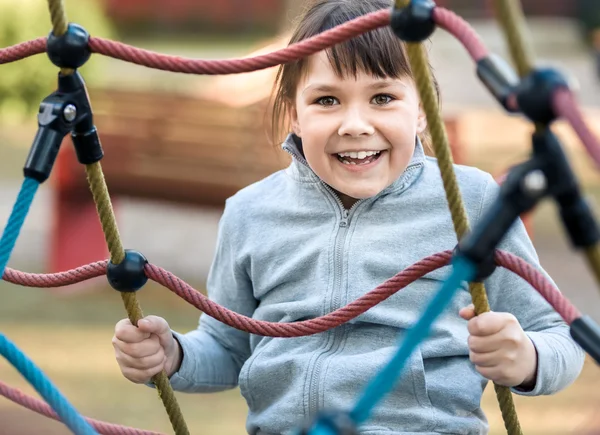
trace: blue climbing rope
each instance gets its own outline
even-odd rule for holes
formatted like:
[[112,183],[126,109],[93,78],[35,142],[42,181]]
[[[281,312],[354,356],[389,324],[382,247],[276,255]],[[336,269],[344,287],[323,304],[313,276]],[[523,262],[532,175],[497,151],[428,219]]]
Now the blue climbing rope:
[[[54,410],[64,424],[77,435],[97,435],[96,431],[77,412],[46,377],[42,371],[8,339],[0,332],[0,354],[6,358],[26,379]],[[0,240],[0,279],[3,275],[6,267],[40,183],[34,179],[26,177],[23,183],[5,229]]]
[[[428,336],[430,329],[436,318],[440,315],[450,302],[463,281],[470,281],[475,273],[475,267],[470,261],[463,257],[457,257],[452,261],[453,269],[451,274],[443,284],[441,288],[426,308],[416,325],[408,331],[396,353],[383,369],[372,379],[356,404],[350,415],[355,424],[359,425],[367,420],[373,409],[384,396],[392,390],[403,369],[406,362],[419,343]],[[315,435],[321,435],[318,431]],[[324,432],[323,435],[329,432]]]
[[98,434],[86,420],[78,414],[78,413],[67,400],[37,366],[13,343],[0,333],[0,352],[23,376],[36,390],[52,408],[60,418],[60,419],[75,435],[96,435]]
[[39,182],[32,178],[25,178],[9,219],[5,229],[0,240],[0,278],[2,278],[6,267],[19,235],[36,193],[39,186]]

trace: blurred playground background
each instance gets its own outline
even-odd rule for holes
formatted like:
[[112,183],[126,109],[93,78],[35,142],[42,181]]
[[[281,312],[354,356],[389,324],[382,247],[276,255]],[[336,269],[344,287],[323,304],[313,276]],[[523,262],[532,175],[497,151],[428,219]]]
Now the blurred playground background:
[[[158,71],[95,55],[80,71],[88,83],[97,125],[106,155],[103,165],[125,247],[141,251],[153,263],[170,270],[202,291],[212,257],[218,221],[224,199],[240,188],[284,166],[288,160],[266,140],[264,121],[274,70],[231,76],[191,76]],[[93,418],[172,434],[170,423],[154,391],[125,381],[117,368],[111,343],[114,324],[126,315],[119,296],[102,278],[79,285],[49,290],[26,288],[0,282],[0,329],[37,363],[80,412]],[[160,52],[209,59],[240,57],[281,48],[291,21],[303,6],[304,0],[66,0],[69,19],[86,27],[92,34]],[[429,48],[442,92],[442,109],[457,162],[482,168],[499,177],[511,164],[525,159],[530,148],[528,123],[504,113],[477,80],[472,62],[457,42],[440,30],[435,33]],[[51,273],[108,258],[86,184],[83,168],[74,162],[70,142],[66,140],[51,179],[41,187],[8,267],[30,272]],[[600,0],[521,0],[528,19],[528,34],[537,63],[558,66],[570,76],[589,125],[600,135],[600,23]],[[22,180],[21,169],[37,128],[35,113],[41,99],[54,90],[57,70],[43,54],[19,62],[0,66],[0,219],[4,227]],[[572,387],[552,397],[514,398],[525,434],[600,434],[600,367],[588,359],[583,374]],[[584,312],[600,322],[600,293],[582,257],[570,249],[552,203],[544,202],[526,220],[542,262],[567,297]],[[244,434],[245,404],[237,389],[216,395],[177,395],[192,434]],[[50,27],[46,1],[40,0],[0,0],[0,48],[48,34]],[[468,20],[492,50],[509,60],[503,36],[493,16],[492,0],[437,0],[438,5],[448,7]],[[200,313],[162,287],[150,283],[138,293],[145,312],[164,316],[176,330],[194,329]],[[68,434],[63,426],[0,398],[0,434]],[[600,173],[594,168],[568,126],[559,123],[556,127],[580,180],[600,217]],[[489,417],[492,435],[505,433],[492,387],[485,392],[483,405]],[[4,359],[0,363],[0,379],[28,393],[37,394]]]

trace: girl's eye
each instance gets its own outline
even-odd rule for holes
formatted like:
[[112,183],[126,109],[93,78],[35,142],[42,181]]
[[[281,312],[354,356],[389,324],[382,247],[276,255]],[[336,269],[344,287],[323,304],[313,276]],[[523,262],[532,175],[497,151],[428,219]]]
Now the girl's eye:
[[390,95],[386,94],[379,94],[374,97],[373,96],[372,102],[377,105],[384,105],[388,104],[393,101],[394,98]]
[[329,96],[325,96],[316,100],[316,103],[326,107],[331,106],[332,106],[338,103],[337,99],[334,97]]

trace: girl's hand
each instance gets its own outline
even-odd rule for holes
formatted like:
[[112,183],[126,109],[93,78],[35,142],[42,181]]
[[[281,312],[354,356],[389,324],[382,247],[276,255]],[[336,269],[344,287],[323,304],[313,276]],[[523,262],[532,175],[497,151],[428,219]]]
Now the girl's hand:
[[508,387],[518,387],[524,390],[531,390],[535,386],[537,374],[537,353],[533,343],[523,330],[516,317],[509,313],[487,312],[476,316],[473,305],[470,305],[460,310],[459,315],[468,322],[468,330],[470,335],[468,339],[469,355],[471,361],[482,376],[500,385]]
[[167,321],[161,317],[150,315],[139,321],[137,327],[133,326],[128,319],[123,319],[116,324],[115,331],[112,341],[117,361],[122,373],[126,378],[135,383],[148,383],[152,377],[164,369],[169,377],[178,370],[182,357],[182,351],[177,341],[173,336]]

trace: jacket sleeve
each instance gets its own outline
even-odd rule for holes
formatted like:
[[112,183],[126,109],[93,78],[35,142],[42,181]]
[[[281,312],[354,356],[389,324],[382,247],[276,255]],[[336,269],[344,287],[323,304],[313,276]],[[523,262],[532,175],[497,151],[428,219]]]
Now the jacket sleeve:
[[[575,381],[582,370],[585,354],[578,344],[571,338],[569,326],[547,301],[530,285],[517,275],[501,267],[497,267],[495,271],[485,282],[490,304],[491,311],[512,313],[519,321],[523,329],[532,341],[536,349],[538,357],[538,369],[535,387],[530,391],[525,391],[512,387],[514,393],[526,396],[548,395],[556,393],[565,388]],[[522,221],[518,219],[497,247],[521,258],[543,273],[545,277],[555,284],[539,263],[539,259]],[[482,215],[499,194],[499,186],[491,177],[488,181],[482,203]]]
[[[171,376],[170,380],[174,390],[185,392],[215,392],[235,388],[238,384],[238,377],[242,366],[250,354],[249,334],[226,325],[205,314],[201,314],[197,329],[184,334],[173,331],[174,336],[179,342],[183,351],[183,359],[179,370]],[[228,200],[219,224],[215,255],[207,280],[207,294],[211,300],[237,313],[252,317],[258,303],[254,298],[252,285],[239,248],[236,243],[242,233],[236,214],[242,212],[234,208]]]

